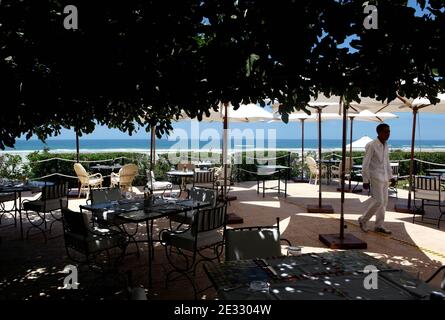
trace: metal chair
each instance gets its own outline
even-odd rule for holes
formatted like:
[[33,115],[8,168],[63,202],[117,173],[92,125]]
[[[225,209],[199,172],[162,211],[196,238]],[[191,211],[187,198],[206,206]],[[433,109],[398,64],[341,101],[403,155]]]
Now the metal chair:
[[[165,247],[166,256],[173,269],[167,273],[166,280],[166,286],[172,274],[176,273],[187,278],[190,282],[194,291],[195,300],[199,291],[198,291],[194,281],[194,276],[199,265],[204,262],[212,262],[216,260],[220,261],[224,240],[226,228],[226,220],[227,204],[220,204],[215,207],[208,209],[199,209],[196,214],[192,224],[187,229],[181,230],[175,230],[165,229],[161,230],[160,235],[161,244]],[[186,266],[182,266],[177,260],[173,258],[175,256],[183,260]]]
[[399,178],[399,162],[395,163],[391,163],[392,175],[392,177],[396,182],[394,186],[389,186],[388,191],[391,193],[395,194],[395,198],[398,199],[398,190],[397,185]]
[[87,215],[80,212],[73,211],[69,209],[61,203],[62,218],[65,247],[68,257],[76,263],[85,264],[90,268],[94,268],[99,266],[101,270],[104,270],[104,266],[100,266],[97,261],[97,257],[105,251],[110,261],[110,255],[109,250],[120,248],[121,253],[114,262],[113,269],[123,259],[127,245],[126,237],[121,232],[109,229],[95,229],[89,227],[89,220]]
[[[445,205],[444,198],[444,186],[441,184],[445,181],[441,177],[437,176],[413,176],[413,192],[414,190],[413,202],[416,209],[413,214],[413,223],[415,223],[415,218],[416,214],[421,216],[423,222],[425,211],[424,206],[436,206],[439,208],[440,214],[439,218],[437,220],[437,227],[440,228],[440,223],[443,215],[445,215],[445,208],[442,207]],[[416,204],[416,200],[421,200],[421,205],[419,208]]]
[[155,178],[154,172],[149,170],[146,171],[147,177],[147,182],[146,187],[150,193],[152,193],[156,191],[163,191],[162,195],[164,194],[166,190],[172,190],[173,186],[172,182],[166,181],[157,181]]
[[[46,214],[49,213],[54,219],[51,223],[49,231],[51,234],[51,230],[54,223],[60,221],[62,218],[54,216],[54,212],[59,210],[61,201],[64,206],[68,206],[68,183],[65,184],[47,185],[42,188],[42,192],[39,198],[35,200],[24,200],[22,203],[23,209],[25,210],[26,216],[31,225],[31,226],[27,231],[27,240],[29,237],[29,232],[34,228],[38,229],[44,236],[46,243],[47,239],[46,234],[47,225]],[[35,212],[40,219],[39,223],[30,217],[29,211]],[[43,224],[44,229],[41,228]]]
[[280,237],[279,220],[278,216],[276,219],[277,222],[276,226],[260,226],[236,228],[226,230],[225,253],[225,261],[242,260],[281,256],[281,241],[286,242],[290,247],[292,243],[288,240]]
[[215,170],[211,169],[207,170],[196,170],[194,171],[193,182],[193,187],[200,187],[200,186],[204,187],[208,187],[210,185],[213,189],[215,186]]
[[[129,222],[115,215],[112,219],[105,219],[101,214],[97,214],[93,211],[92,217],[91,221],[98,224],[101,227],[113,229],[117,229],[122,232],[128,237],[128,241],[136,245],[136,254],[139,258],[139,246],[137,241],[135,237],[138,231],[138,223],[133,232],[129,232],[125,226]],[[121,189],[118,187],[111,188],[91,189],[90,194],[91,197],[90,200],[92,204],[98,203],[102,203],[114,201],[118,201],[122,199]]]
[[[192,187],[189,193],[189,199],[200,202],[209,202],[211,208],[215,208],[217,201],[217,191],[213,189],[208,188],[204,188]],[[188,211],[175,214],[170,216],[170,228],[172,229],[171,221],[180,223],[179,224],[176,229],[179,229],[183,225],[190,225],[193,223],[193,219],[196,212],[196,210],[192,210]]]
[[[7,214],[11,215],[14,220],[14,225],[16,228],[17,224],[17,220],[15,207],[17,206],[17,200],[18,196],[17,193],[11,192],[7,192],[9,193],[0,193],[0,225],[2,225],[1,221],[4,215]],[[14,201],[14,207],[11,209],[7,210],[5,204],[7,202],[11,202],[9,201]]]

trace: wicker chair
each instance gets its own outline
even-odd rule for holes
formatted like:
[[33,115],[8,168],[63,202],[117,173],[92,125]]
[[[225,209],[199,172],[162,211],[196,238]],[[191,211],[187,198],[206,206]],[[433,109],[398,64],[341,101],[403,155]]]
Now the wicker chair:
[[137,175],[139,170],[137,165],[133,164],[126,164],[121,168],[117,174],[113,172],[112,171],[110,179],[111,181],[111,188],[118,186],[120,187],[122,191],[131,191],[133,181]]
[[[318,179],[320,179],[319,174],[319,169],[317,163],[313,157],[309,157],[309,155],[306,159],[307,164],[310,172],[309,183],[311,182],[311,179],[313,179],[315,186],[317,183]],[[326,175],[326,168],[322,166],[322,177]]]
[[82,192],[86,192],[86,198],[88,199],[90,188],[100,188],[102,187],[103,179],[102,175],[99,173],[92,174],[90,175],[83,166],[79,163],[75,163],[74,165],[74,169],[78,178],[80,183],[79,198],[82,193]]

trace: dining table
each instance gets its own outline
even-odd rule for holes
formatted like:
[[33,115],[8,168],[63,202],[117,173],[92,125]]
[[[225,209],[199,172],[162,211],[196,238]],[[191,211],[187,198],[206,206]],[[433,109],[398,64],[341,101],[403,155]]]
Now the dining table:
[[428,300],[432,295],[445,297],[445,292],[439,289],[434,288],[424,281],[413,276],[400,268],[394,267],[366,253],[359,251],[332,251],[319,253],[308,253],[295,256],[283,256],[242,260],[227,261],[219,264],[209,263],[204,266],[204,270],[217,292],[218,298],[222,300]]

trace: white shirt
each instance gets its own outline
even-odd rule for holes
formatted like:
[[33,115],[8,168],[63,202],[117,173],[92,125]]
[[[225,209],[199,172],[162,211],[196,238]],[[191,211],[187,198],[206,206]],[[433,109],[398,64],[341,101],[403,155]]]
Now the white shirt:
[[362,166],[362,175],[364,183],[370,182],[371,179],[376,181],[383,182],[388,182],[392,177],[392,171],[389,160],[389,151],[387,143],[383,144],[381,142],[377,137],[376,139],[368,143],[365,147],[365,155]]

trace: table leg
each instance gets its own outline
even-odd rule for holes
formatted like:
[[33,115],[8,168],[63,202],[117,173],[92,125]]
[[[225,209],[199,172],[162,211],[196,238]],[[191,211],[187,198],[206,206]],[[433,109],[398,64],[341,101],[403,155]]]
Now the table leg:
[[21,240],[23,240],[24,239],[23,234],[22,214],[21,209],[21,192],[18,192],[18,197],[19,201],[18,204],[18,208],[17,205],[17,191],[14,197],[15,199],[15,205],[16,217],[17,215],[17,210],[19,214],[20,224]]
[[265,196],[265,179],[263,179],[263,199]]
[[148,251],[148,265],[149,269],[148,271],[149,283],[149,287],[152,288],[152,246],[152,239],[150,231],[150,225],[148,220],[147,219],[146,224]]
[[285,198],[287,198],[287,190],[288,176],[289,175],[287,172],[285,179]]

